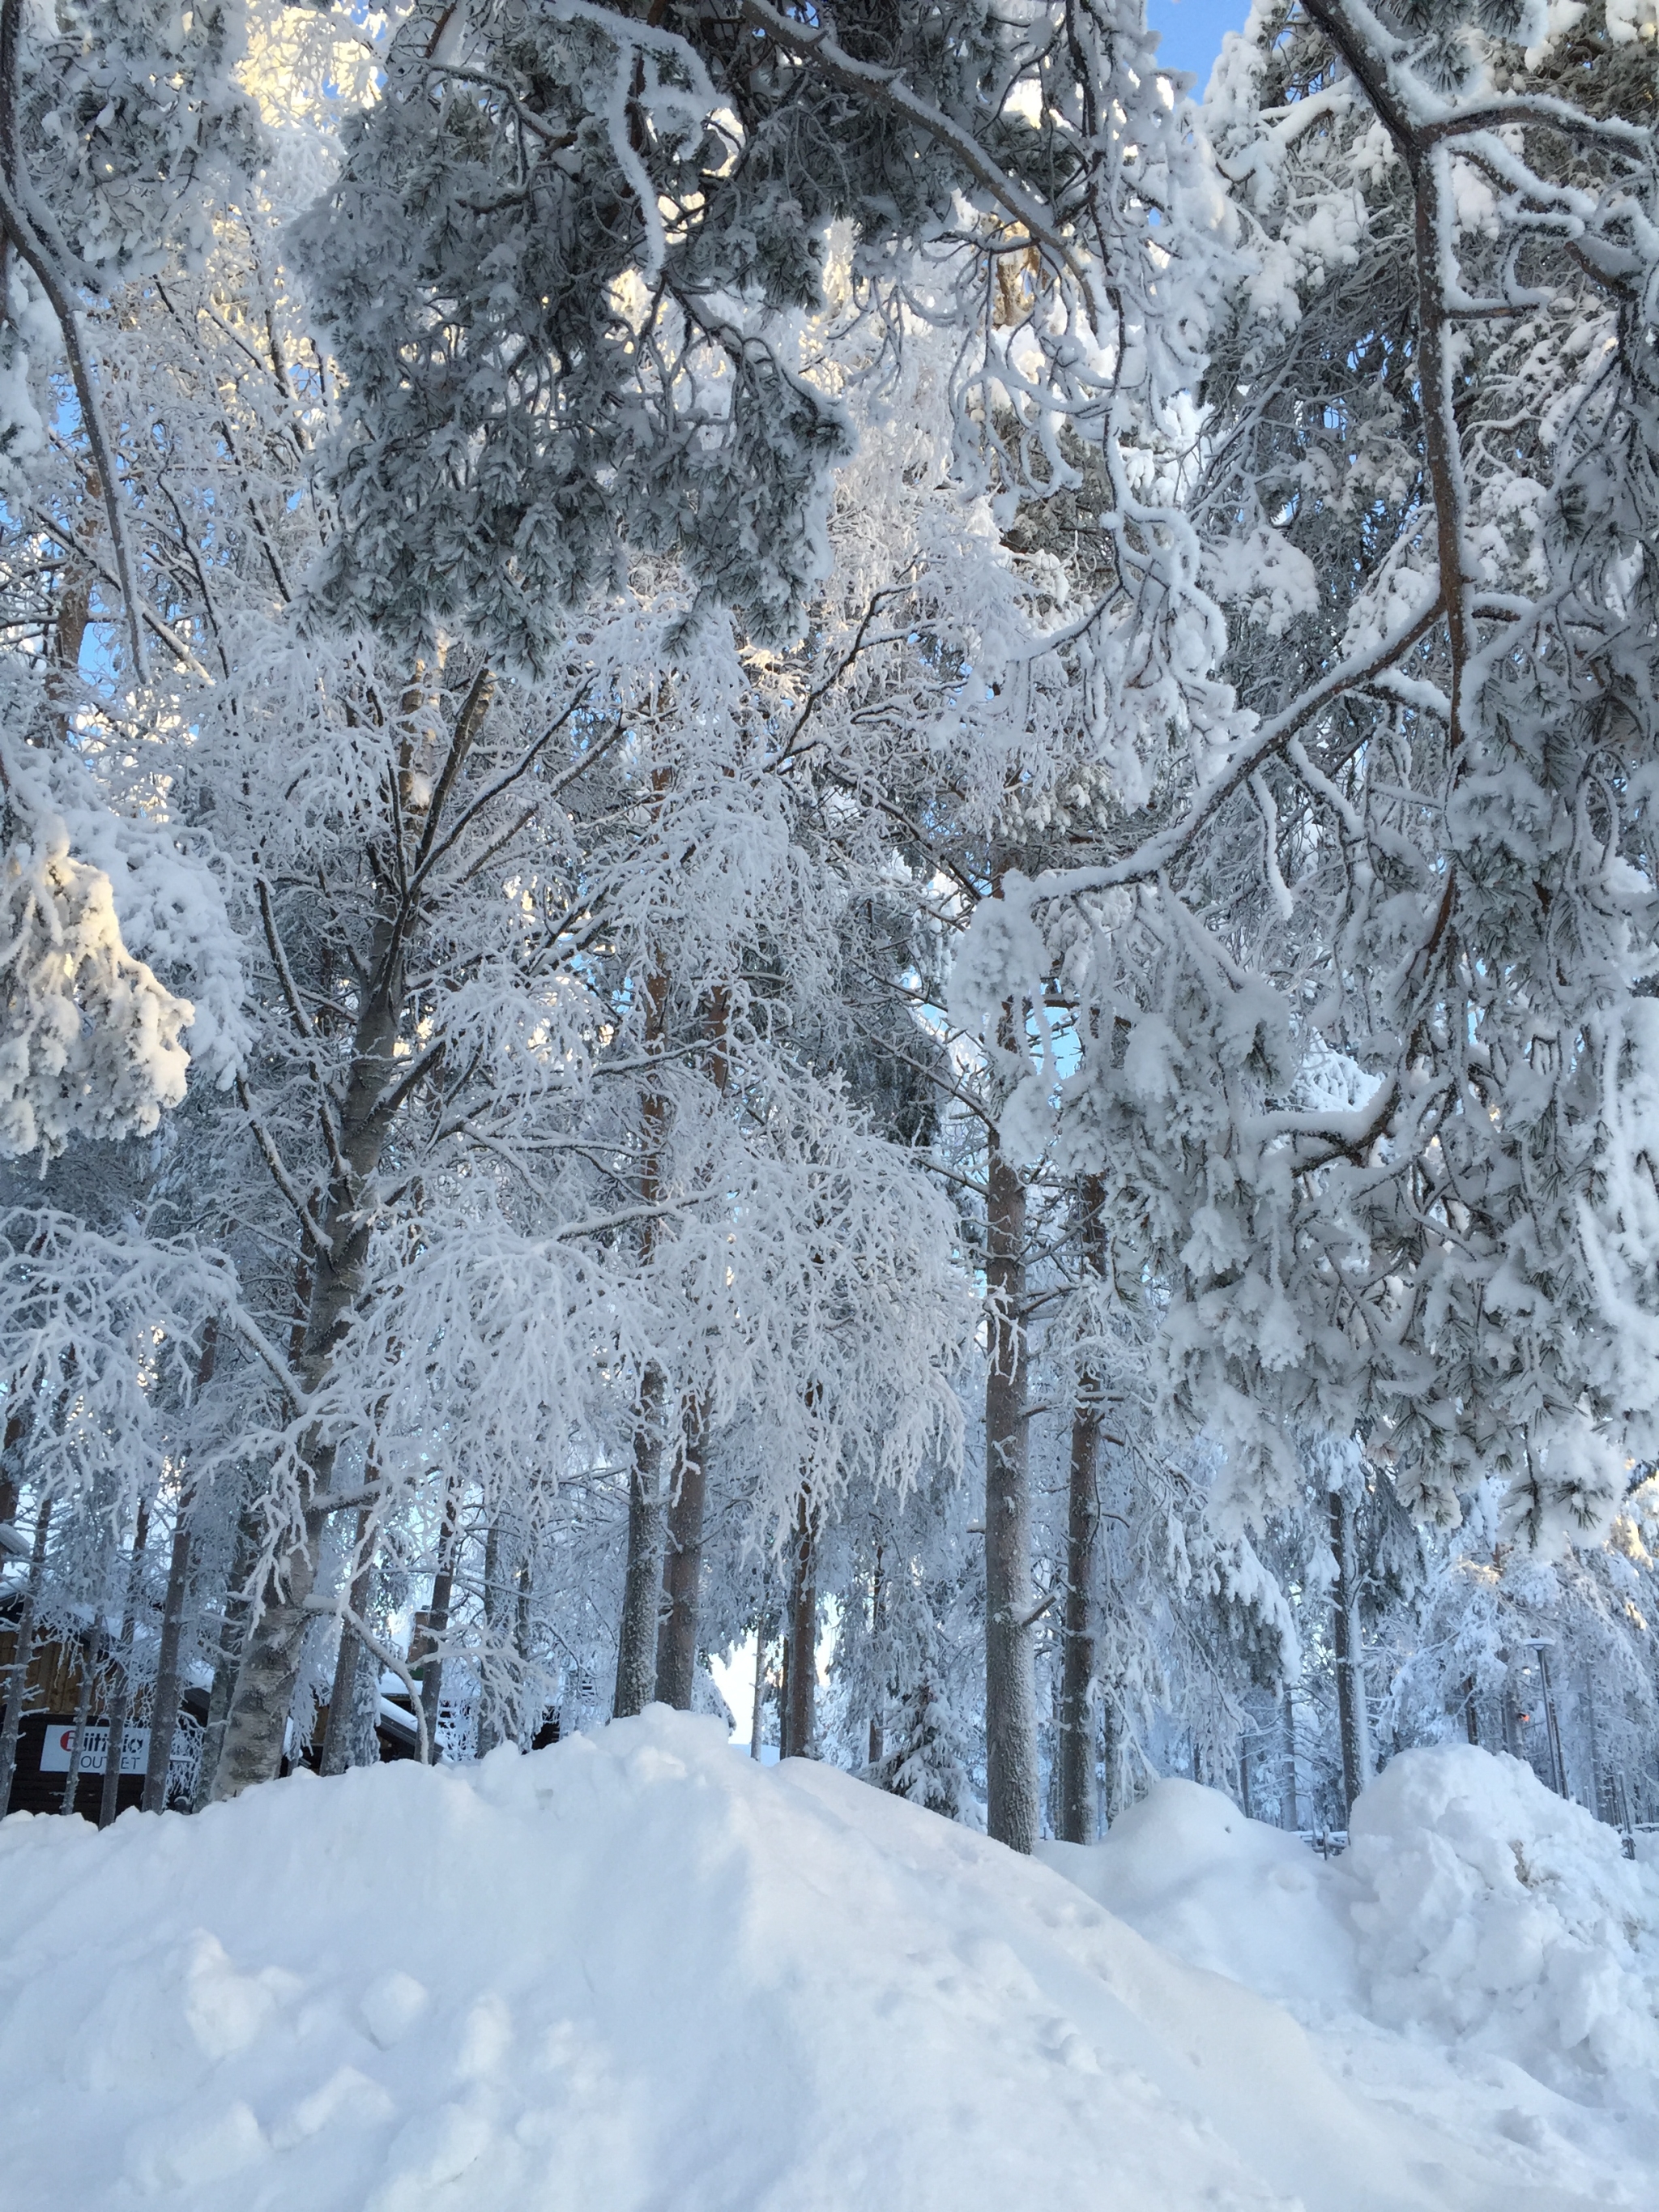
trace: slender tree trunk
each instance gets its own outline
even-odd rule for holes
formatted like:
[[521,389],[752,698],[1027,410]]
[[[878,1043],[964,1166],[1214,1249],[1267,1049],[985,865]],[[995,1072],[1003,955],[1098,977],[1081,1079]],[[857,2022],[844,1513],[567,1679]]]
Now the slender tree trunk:
[[[165,1810],[167,1772],[179,1711],[180,1685],[179,1659],[191,1559],[195,1485],[187,1474],[180,1482],[159,1647],[156,1678],[152,1704],[151,1732],[141,1805],[146,1813]],[[210,1317],[204,1329],[196,1380],[198,1395],[211,1381],[216,1357],[217,1317]]]
[[1547,1660],[1546,1646],[1540,1643],[1536,1648],[1546,1716],[1547,1734],[1555,1791],[1565,1799],[1569,1796],[1557,1708]]
[[1334,1634],[1345,1798],[1349,1811],[1371,1778],[1371,1758],[1364,1674],[1357,1536],[1352,1504],[1343,1490],[1333,1489],[1329,1494],[1330,1540],[1338,1570],[1334,1593]]
[[1598,1719],[1591,1671],[1587,1664],[1580,1667],[1578,1694],[1584,1711],[1589,1762],[1590,1781],[1589,1808],[1599,1820],[1609,1820],[1610,1792],[1605,1788]]
[[29,1668],[33,1661],[34,1625],[44,1576],[49,1530],[55,1501],[49,1496],[42,1499],[37,1511],[27,1576],[15,1625],[14,1656],[0,1731],[0,1817],[3,1817],[9,1803],[15,1775],[16,1752]]
[[[1091,1366],[1079,1374],[1070,1446],[1066,1578],[1059,1728],[1059,1834],[1063,1840],[1086,1844],[1096,1839],[1097,1794],[1094,1768],[1094,1731],[1088,1698],[1094,1674],[1093,1592],[1096,1549],[1099,1527],[1098,1462],[1101,1425],[1099,1375]],[[1081,1247],[1085,1273],[1098,1281],[1105,1268],[1104,1183],[1100,1176],[1085,1177],[1081,1191]]]
[[[872,1643],[878,1644],[884,1622],[885,1594],[884,1571],[884,1546],[879,1538],[877,1542],[872,1583],[871,1631]],[[872,1769],[878,1765],[884,1754],[883,1709],[879,1702],[880,1692],[878,1689],[878,1705],[871,1713],[868,1729],[868,1763]]]
[[779,1759],[781,1763],[792,1754],[790,1735],[791,1692],[790,1688],[792,1648],[787,1601],[786,1596],[784,1627],[780,1642],[778,1703]]
[[[642,1376],[629,1486],[627,1553],[612,1717],[619,1718],[639,1714],[655,1693],[659,1592],[662,1581],[665,1504],[663,1490],[667,1397],[667,1380],[654,1364]],[[647,1084],[642,1101],[643,1141],[640,1188],[641,1205],[647,1209],[659,1203],[663,1149],[668,1122],[668,1102],[659,1081]],[[645,1052],[648,1057],[660,1051],[664,1040],[670,977],[659,965],[653,969],[645,983]],[[647,1263],[655,1248],[655,1222],[647,1212],[641,1231],[641,1256]]]
[[239,1510],[230,1573],[226,1589],[198,1778],[193,1809],[200,1810],[210,1800],[240,1668],[242,1644],[252,1606],[246,1587],[254,1571],[259,1544],[258,1501],[250,1490]]
[[[342,1774],[353,1762],[353,1728],[360,1668],[370,1658],[355,1629],[343,1618],[339,1647],[331,1688],[320,1766],[324,1777]],[[359,1510],[354,1545],[361,1560],[350,1586],[349,1602],[351,1613],[360,1620],[366,1618],[373,1591],[374,1551],[364,1551],[373,1524],[373,1512],[367,1507]]]
[[422,1703],[433,1759],[436,1762],[437,1727],[444,1665],[440,1648],[447,1629],[453,1600],[453,1576],[460,1544],[459,1486],[452,1481],[447,1492],[443,1527],[428,1619],[428,1631],[432,1644],[431,1654],[418,1668],[410,1669],[420,1675]]
[[[502,1514],[499,1510],[490,1521],[486,1534],[484,1574],[484,1615],[489,1645],[505,1639],[507,1613],[502,1559],[504,1533]],[[481,1674],[477,1755],[482,1759],[503,1739],[500,1699],[489,1696]]]
[[664,1536],[663,1463],[665,1454],[664,1422],[666,1390],[662,1371],[653,1365],[642,1380],[629,1487],[627,1555],[613,1712],[617,1719],[639,1714],[654,1693]]
[[698,1641],[701,1572],[707,1488],[706,1462],[708,1442],[707,1403],[696,1398],[687,1401],[684,1452],[678,1481],[669,1506],[663,1577],[664,1607],[659,1626],[655,1693],[658,1701],[684,1711],[691,1708]]
[[134,1662],[137,1603],[149,1528],[149,1501],[141,1498],[137,1511],[132,1551],[130,1558],[117,1678],[110,1710],[110,1729],[103,1776],[98,1825],[100,1830],[110,1826],[117,1816],[124,1739],[132,1708],[132,1674]]
[[1028,1467],[1027,1363],[1023,1310],[1025,1287],[1026,1193],[1024,1180],[993,1131],[990,1142],[988,1206],[988,1376],[986,1388],[986,1714],[988,1834],[1017,1850],[1030,1853],[1040,1833],[1037,1743],[1032,1630],[1036,1612],[1031,1583]]
[[168,1766],[177,1723],[180,1694],[179,1652],[187,1596],[192,1543],[191,1520],[193,1499],[188,1481],[181,1487],[173,1540],[157,1661],[157,1672],[152,1704],[151,1731],[141,1805],[145,1812],[160,1812],[165,1808]]
[[75,1711],[70,1753],[60,1810],[65,1815],[74,1814],[81,1776],[85,1738],[95,1674],[102,1659],[103,1626],[100,1617],[89,1626],[83,1643],[81,1681]]
[[763,1718],[771,1631],[770,1617],[763,1605],[757,1617],[756,1630],[756,1667],[751,1711],[750,1755],[756,1763],[761,1761],[763,1745]]
[[798,1498],[789,1601],[789,1661],[787,1673],[788,1757],[816,1758],[817,1595],[814,1532],[811,1497],[804,1487]]
[[[707,1495],[707,1462],[711,1440],[709,1401],[696,1393],[687,1395],[684,1410],[682,1458],[677,1484],[668,1508],[663,1582],[664,1609],[658,1631],[656,1695],[658,1701],[679,1710],[690,1710],[699,1640],[701,1583]],[[729,1032],[731,994],[723,986],[714,991],[703,1026],[708,1046],[707,1064],[721,1100],[726,1097],[730,1073]]]
[[1117,1796],[1118,1771],[1118,1717],[1116,1708],[1109,1695],[1103,1698],[1101,1704],[1101,1758],[1102,1766],[1101,1805],[1108,1829],[1119,1811]]
[[1284,1800],[1285,1813],[1285,1825],[1291,1832],[1300,1829],[1297,1770],[1297,1752],[1293,1698],[1288,1680],[1284,1686],[1282,1695],[1282,1723],[1285,1748],[1285,1781]]

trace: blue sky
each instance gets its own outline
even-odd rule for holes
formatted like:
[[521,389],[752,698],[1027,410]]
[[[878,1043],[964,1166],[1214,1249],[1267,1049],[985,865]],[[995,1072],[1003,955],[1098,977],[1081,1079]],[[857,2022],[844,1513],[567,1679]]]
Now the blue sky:
[[1191,71],[1197,79],[1196,90],[1200,96],[1225,31],[1242,28],[1249,10],[1249,0],[1147,0],[1147,15],[1150,26],[1160,33],[1159,59],[1164,64]]

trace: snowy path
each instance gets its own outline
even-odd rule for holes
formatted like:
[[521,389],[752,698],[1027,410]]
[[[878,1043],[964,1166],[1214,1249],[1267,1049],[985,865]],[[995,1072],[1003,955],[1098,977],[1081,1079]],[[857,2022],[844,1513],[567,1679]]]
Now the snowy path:
[[[1154,1946],[1054,1872],[819,1767],[759,1770],[729,1750],[717,1725],[658,1711],[548,1752],[428,1773],[408,1764],[272,1786],[194,1820],[128,1816],[102,1838],[82,1824],[17,1819],[0,1831],[0,2072],[9,2110],[0,2204],[9,2212],[88,2212],[148,2202],[214,2212],[1243,2212],[1297,2203],[1316,2212],[1551,2212],[1644,2201],[1638,2128],[1559,2098],[1506,2059],[1451,2057],[1329,2002],[1340,1959],[1324,1960],[1319,2002],[1287,1992],[1305,2017]],[[1106,1848],[1066,1870],[1132,1887]],[[1292,1929],[1330,1900],[1281,1888]],[[1172,1938],[1195,1948],[1209,1909]]]

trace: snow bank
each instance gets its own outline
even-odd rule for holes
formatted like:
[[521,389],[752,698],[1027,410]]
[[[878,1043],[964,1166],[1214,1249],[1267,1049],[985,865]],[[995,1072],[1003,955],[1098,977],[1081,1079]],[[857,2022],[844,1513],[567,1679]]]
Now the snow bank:
[[1659,1869],[1625,1861],[1617,1833],[1543,1786],[1522,1761],[1448,1744],[1400,1755],[1355,1805],[1348,1852],[1328,1864],[1284,1832],[1247,1820],[1226,1796],[1181,1780],[1162,1781],[1093,1848],[1043,1844],[1041,1856],[1098,1901],[1188,1960],[1299,2006],[1306,2018],[1353,2013],[1422,2040],[1498,2055],[1568,2095],[1589,2101],[1659,2104]]
[[[797,1762],[763,1771],[728,1749],[718,1724],[659,1711],[526,1758],[506,1748],[471,1770],[386,1765],[325,1782],[295,1777],[194,1818],[127,1814],[102,1837],[83,1823],[17,1817],[0,1826],[0,2069],[7,2109],[0,2205],[49,2212],[156,2204],[210,2212],[1008,2212],[1028,2204],[1087,2212],[1550,2212],[1587,2198],[1516,2189],[1518,2151],[1487,2154],[1337,2080],[1285,2009],[1162,1953],[1041,1866],[836,1772]],[[1176,1796],[1171,1817],[1194,1857],[1213,1814]],[[1278,1863],[1245,1833],[1267,1887]],[[1304,1900],[1281,1884],[1290,1931]]]
[[1624,1860],[1616,1832],[1542,1786],[1524,1763],[1462,1745],[1407,1752],[1395,1760],[1355,1806],[1339,1887],[1373,2016],[1387,2024],[1502,2053],[1568,2094],[1651,2097],[1659,2087],[1659,1871]]
[[[1464,1746],[1443,1746],[1398,1757],[1354,1807],[1350,1850],[1328,1863],[1281,1832],[1249,1820],[1222,1795],[1177,1779],[1161,1782],[1093,1848],[1044,1844],[1039,1855],[1098,1902],[1185,1960],[1284,2001],[1343,2077],[1474,2146],[1510,2142],[1523,2154],[1516,2181],[1616,2202],[1650,2203],[1659,2157],[1659,1869],[1624,1861],[1616,1833],[1542,1786],[1525,1764]],[[1557,2193],[1516,2203],[1561,2202]]]

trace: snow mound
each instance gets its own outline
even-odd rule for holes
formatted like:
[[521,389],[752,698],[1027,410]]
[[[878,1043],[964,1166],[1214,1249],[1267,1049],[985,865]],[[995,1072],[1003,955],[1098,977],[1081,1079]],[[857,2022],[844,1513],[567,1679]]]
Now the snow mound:
[[1382,2023],[1501,2053],[1567,2094],[1630,2095],[1659,2078],[1659,1882],[1652,1870],[1624,1859],[1617,1834],[1583,1808],[1545,1789],[1525,1763],[1462,1745],[1403,1753],[1355,1804],[1340,1878],[1371,2014]]
[[1382,2048],[1388,2035],[1441,2057],[1453,2068],[1469,2109],[1485,2098],[1492,2125],[1522,2142],[1542,2141],[1540,2130],[1585,2133],[1589,2107],[1629,2118],[1650,2157],[1659,2151],[1659,1870],[1625,1861],[1617,1833],[1543,1786],[1524,1763],[1463,1745],[1446,1745],[1400,1754],[1354,1806],[1348,1851],[1327,1863],[1294,1838],[1246,1819],[1227,1796],[1181,1780],[1163,1780],[1094,1847],[1042,1844],[1039,1856],[1105,1907],[1185,1960],[1288,2003],[1304,2025],[1339,2033],[1379,2094],[1390,2094],[1384,2077],[1423,2079],[1420,2066]]
[[1171,1778],[1117,1817],[1106,1838],[1092,1847],[1048,1842],[1039,1846],[1039,1856],[1113,1912],[1184,1960],[1273,1996],[1334,2008],[1358,2003],[1360,1994],[1352,1942],[1334,1913],[1321,1880],[1322,1863],[1296,1837],[1247,1818],[1224,1793]]
[[[837,1772],[797,1761],[763,1770],[731,1751],[716,1723],[659,1711],[527,1757],[506,1747],[471,1769],[392,1765],[324,1782],[295,1777],[193,1818],[126,1814],[102,1836],[81,1822],[17,1816],[0,1827],[0,2069],[8,2109],[0,2205],[92,2212],[153,2203],[192,2212],[1001,2212],[1030,2203],[1074,2212],[1557,2212],[1589,2197],[1516,2187],[1516,2149],[1488,2156],[1336,2081],[1286,2011],[1161,1953],[1040,1865]],[[1176,1796],[1169,1818],[1200,1842],[1212,1810]]]

